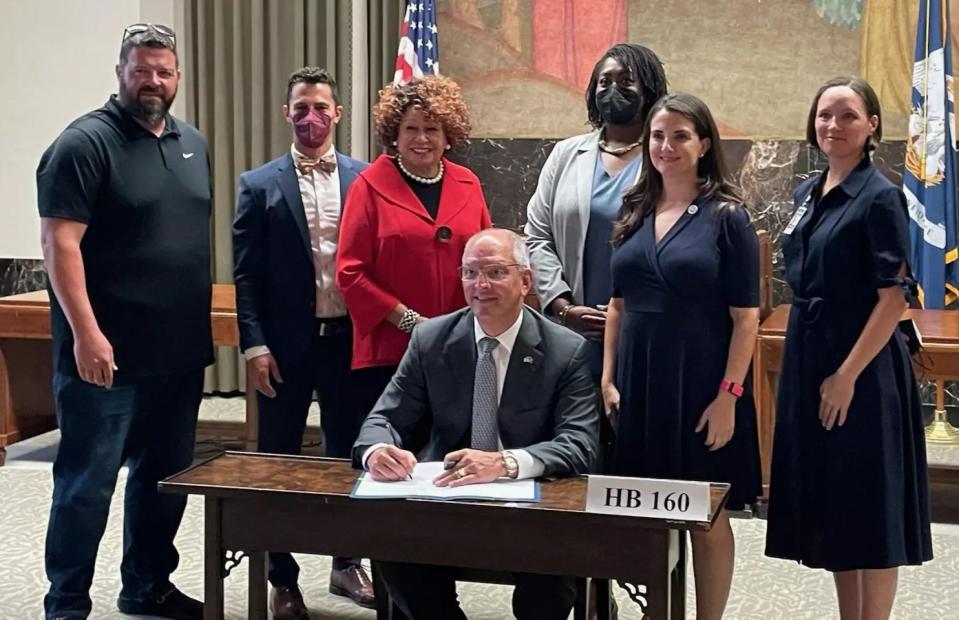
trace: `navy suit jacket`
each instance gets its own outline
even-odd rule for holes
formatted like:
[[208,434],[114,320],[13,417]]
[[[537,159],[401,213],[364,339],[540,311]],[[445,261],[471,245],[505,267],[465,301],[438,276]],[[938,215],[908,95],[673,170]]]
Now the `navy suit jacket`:
[[[301,363],[311,344],[315,323],[315,272],[308,228],[292,155],[288,153],[240,176],[236,214],[233,226],[234,276],[241,350],[264,345],[268,346],[281,367]],[[336,152],[340,185],[341,211],[351,184],[367,164]]]
[[[523,449],[545,464],[544,476],[556,476],[587,473],[597,455],[599,419],[597,392],[586,363],[587,345],[584,338],[527,308],[511,354],[497,415],[501,442],[505,449]],[[399,435],[399,445],[427,461],[438,461],[451,451],[469,447],[471,435],[473,384],[477,356],[472,311],[465,309],[426,321],[415,328],[407,350],[392,380],[363,424],[352,453],[354,467],[361,468],[363,455],[373,445],[379,443],[398,443],[390,427]]]

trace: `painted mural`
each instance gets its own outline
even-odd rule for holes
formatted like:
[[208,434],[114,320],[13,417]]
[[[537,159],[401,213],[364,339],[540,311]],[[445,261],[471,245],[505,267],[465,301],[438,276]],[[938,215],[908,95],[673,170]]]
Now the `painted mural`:
[[[909,89],[917,9],[913,0],[725,0],[715,3],[698,0],[439,0],[440,51],[445,73],[461,83],[472,113],[476,138],[557,138],[586,131],[583,91],[594,63],[610,45],[622,41],[639,42],[655,50],[665,63],[671,90],[696,93],[712,107],[725,137],[756,139],[802,139],[810,100],[819,84],[836,75],[862,75],[873,84],[883,101],[886,138],[904,139],[907,133]],[[959,31],[959,16],[952,14],[952,33]]]

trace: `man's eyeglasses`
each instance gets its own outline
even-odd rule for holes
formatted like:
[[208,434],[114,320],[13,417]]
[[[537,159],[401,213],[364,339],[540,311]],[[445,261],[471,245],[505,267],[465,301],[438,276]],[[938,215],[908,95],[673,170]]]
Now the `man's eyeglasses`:
[[125,29],[121,40],[121,44],[131,37],[151,30],[164,37],[169,38],[173,48],[176,49],[176,35],[173,29],[167,26],[160,24],[138,23],[129,26]]
[[462,279],[468,281],[476,280],[482,272],[488,281],[501,281],[508,277],[510,267],[517,267],[521,265],[515,263],[508,264],[493,264],[478,268],[465,266],[461,266],[459,270]]

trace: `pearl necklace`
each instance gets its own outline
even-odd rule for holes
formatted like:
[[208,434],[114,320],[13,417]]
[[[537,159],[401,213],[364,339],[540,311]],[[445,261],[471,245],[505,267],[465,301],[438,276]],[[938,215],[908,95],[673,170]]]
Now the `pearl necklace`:
[[614,148],[608,147],[605,139],[600,139],[598,145],[600,150],[614,156],[623,156],[642,144],[641,140],[629,144],[622,147]]
[[409,178],[421,184],[430,185],[438,183],[442,180],[445,169],[442,158],[439,163],[439,172],[435,177],[429,178],[419,176],[414,174],[407,169],[402,162],[402,158],[398,155],[396,159],[399,168]]

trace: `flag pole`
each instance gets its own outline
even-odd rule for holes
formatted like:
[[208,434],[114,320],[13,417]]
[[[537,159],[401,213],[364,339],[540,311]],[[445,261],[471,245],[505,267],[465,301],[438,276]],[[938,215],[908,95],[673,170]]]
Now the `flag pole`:
[[959,444],[959,430],[950,424],[947,418],[947,413],[944,403],[944,382],[941,378],[936,381],[936,402],[934,418],[931,424],[925,428],[925,438],[928,443],[953,445],[954,444]]

